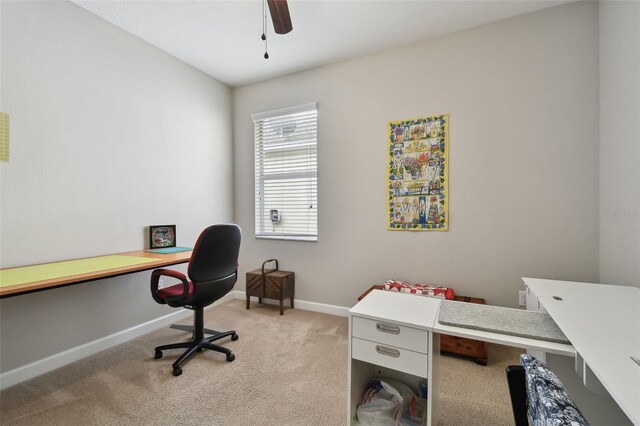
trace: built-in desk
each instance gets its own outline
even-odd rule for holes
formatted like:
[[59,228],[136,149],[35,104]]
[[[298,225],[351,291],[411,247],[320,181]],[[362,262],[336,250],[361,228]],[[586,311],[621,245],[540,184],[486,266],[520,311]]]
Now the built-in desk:
[[39,291],[117,276],[172,265],[188,262],[193,251],[164,254],[141,251],[134,251],[125,253],[103,256],[13,268],[0,269],[0,298],[4,298]]

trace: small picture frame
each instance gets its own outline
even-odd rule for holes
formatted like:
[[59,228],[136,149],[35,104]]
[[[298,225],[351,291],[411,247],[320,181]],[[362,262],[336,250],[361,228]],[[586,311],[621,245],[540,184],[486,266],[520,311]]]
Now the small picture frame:
[[149,226],[149,248],[151,249],[172,247],[176,247],[176,225],[157,225],[155,226]]

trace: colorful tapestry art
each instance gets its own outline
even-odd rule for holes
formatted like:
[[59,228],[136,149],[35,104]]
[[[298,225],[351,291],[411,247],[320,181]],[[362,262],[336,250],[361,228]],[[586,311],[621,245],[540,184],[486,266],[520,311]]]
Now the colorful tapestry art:
[[388,122],[388,230],[448,231],[448,175],[449,115],[442,115],[409,120]]

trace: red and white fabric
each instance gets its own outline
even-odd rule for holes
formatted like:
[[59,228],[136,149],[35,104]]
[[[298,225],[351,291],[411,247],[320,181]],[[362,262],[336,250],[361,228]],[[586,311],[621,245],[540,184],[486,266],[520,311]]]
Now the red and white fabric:
[[413,294],[431,297],[441,298],[450,300],[454,299],[454,290],[445,286],[439,286],[427,284],[414,284],[412,283],[394,280],[388,280],[383,285],[383,289],[387,291],[393,291]]

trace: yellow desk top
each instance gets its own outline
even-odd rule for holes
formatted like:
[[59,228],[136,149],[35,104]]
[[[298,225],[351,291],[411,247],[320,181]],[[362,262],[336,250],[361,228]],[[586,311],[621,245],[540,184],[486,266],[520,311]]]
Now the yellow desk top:
[[148,270],[170,265],[188,262],[192,252],[190,251],[166,254],[152,253],[140,251],[126,253],[42,264],[3,269],[0,270],[0,298],[77,283],[115,276],[133,272]]

